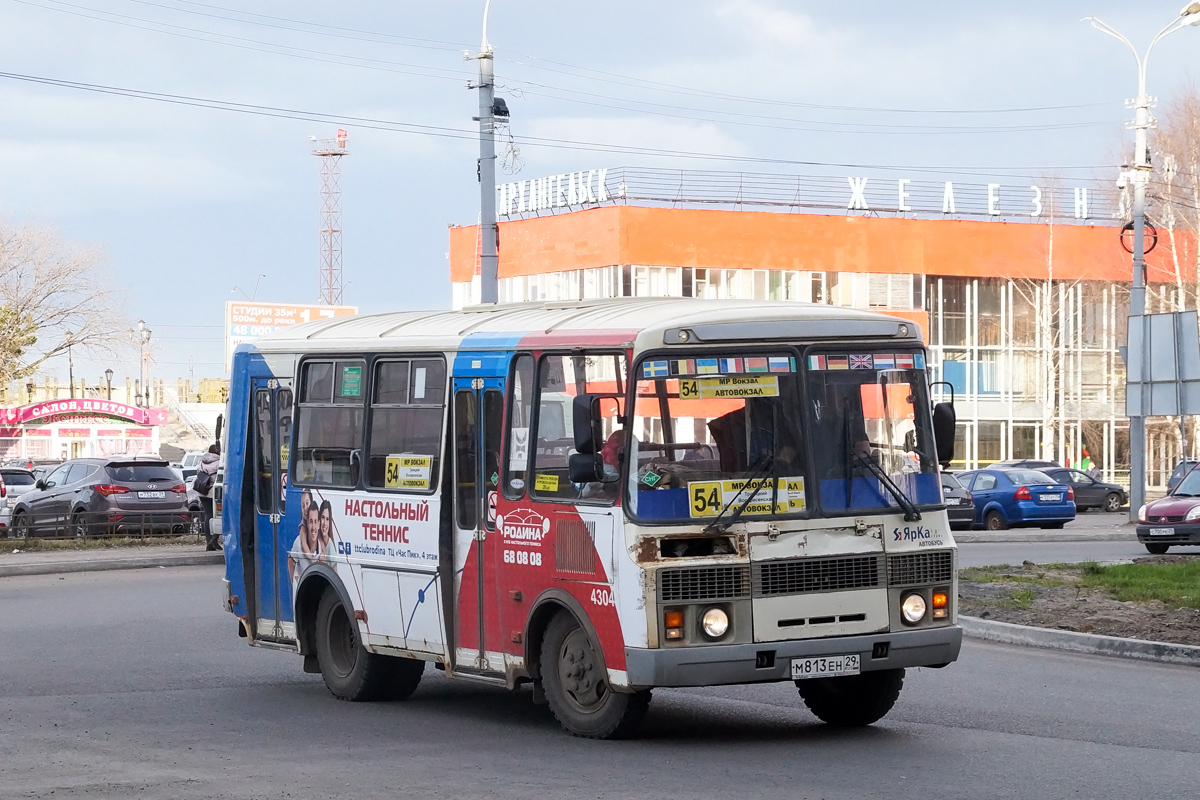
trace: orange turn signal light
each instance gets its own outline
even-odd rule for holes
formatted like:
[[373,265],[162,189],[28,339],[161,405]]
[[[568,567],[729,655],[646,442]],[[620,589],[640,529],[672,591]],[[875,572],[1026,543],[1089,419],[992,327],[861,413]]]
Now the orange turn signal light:
[[944,608],[948,606],[948,594],[944,592],[934,592],[932,596],[932,606],[935,608]]
[[684,616],[682,611],[667,611],[664,615],[665,638],[669,640],[677,640],[683,638],[683,624]]

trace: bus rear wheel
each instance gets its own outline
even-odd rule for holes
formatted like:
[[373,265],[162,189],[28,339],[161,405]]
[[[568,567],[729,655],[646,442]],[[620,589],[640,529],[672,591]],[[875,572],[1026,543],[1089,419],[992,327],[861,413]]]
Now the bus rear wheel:
[[798,691],[805,704],[813,714],[827,724],[838,727],[859,727],[869,725],[879,720],[889,712],[898,698],[903,685],[905,669],[895,669],[865,672],[858,675],[800,680],[796,681]]
[[578,737],[599,739],[622,738],[632,734],[645,716],[651,697],[649,690],[632,693],[616,692],[609,686],[607,672],[596,645],[573,615],[561,611],[551,621],[547,628],[540,653],[540,671],[543,691],[553,714],[567,732]]
[[330,692],[339,699],[351,701],[367,701],[381,699],[405,699],[413,693],[420,681],[424,668],[424,661],[389,657],[367,652],[362,644],[357,625],[337,592],[329,587],[323,595],[318,606],[316,621],[316,647],[318,664],[325,683]]

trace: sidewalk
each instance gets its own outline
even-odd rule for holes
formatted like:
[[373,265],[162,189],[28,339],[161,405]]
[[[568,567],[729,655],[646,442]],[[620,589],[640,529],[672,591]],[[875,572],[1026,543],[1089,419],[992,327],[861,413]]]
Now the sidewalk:
[[203,544],[129,546],[108,548],[24,551],[14,553],[24,542],[19,539],[0,539],[0,577],[78,572],[219,564],[224,564],[223,552],[205,552]]

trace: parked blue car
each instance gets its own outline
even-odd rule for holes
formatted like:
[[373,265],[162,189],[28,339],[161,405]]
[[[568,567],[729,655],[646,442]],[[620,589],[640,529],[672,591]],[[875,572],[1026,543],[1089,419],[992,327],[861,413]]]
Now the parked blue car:
[[994,468],[958,473],[957,477],[970,491],[974,499],[975,515],[974,526],[990,530],[1001,530],[1012,527],[1062,528],[1065,523],[1074,519],[1076,514],[1073,489],[1069,486],[1058,483],[1043,472],[1026,468]]

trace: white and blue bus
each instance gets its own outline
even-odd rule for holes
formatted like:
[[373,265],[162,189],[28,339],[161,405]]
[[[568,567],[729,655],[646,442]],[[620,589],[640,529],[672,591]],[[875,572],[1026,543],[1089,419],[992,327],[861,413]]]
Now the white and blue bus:
[[642,299],[472,307],[459,312],[405,312],[318,321],[281,330],[235,351],[228,408],[223,520],[226,605],[251,645],[295,651],[339,699],[404,698],[415,690],[428,661],[452,678],[532,690],[571,734],[607,738],[631,732],[646,712],[652,688],[795,681],[801,698],[819,718],[836,725],[869,725],[891,710],[908,667],[947,665],[958,657],[962,631],[956,623],[956,549],[943,504],[938,467],[952,458],[952,405],[931,406],[921,333],[912,321],[839,307],[786,303]]

